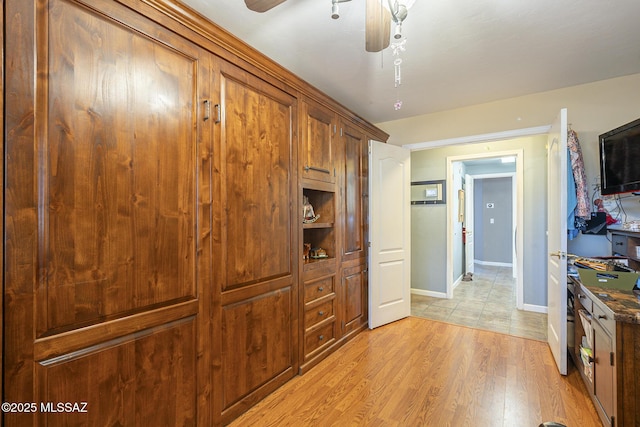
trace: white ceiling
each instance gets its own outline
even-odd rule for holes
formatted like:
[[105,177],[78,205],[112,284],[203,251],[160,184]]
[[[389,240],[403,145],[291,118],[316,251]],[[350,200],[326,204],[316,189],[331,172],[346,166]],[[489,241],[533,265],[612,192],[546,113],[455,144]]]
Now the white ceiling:
[[[640,72],[640,0],[417,0],[403,26],[407,50],[401,53],[402,86],[394,88],[394,59],[390,47],[381,53],[367,53],[364,48],[364,24],[365,0],[355,0],[340,4],[341,17],[337,21],[330,18],[331,0],[290,0],[262,14],[247,10],[243,0],[181,0],[233,34],[369,121],[376,123],[586,83]],[[397,99],[402,101],[402,108],[396,111],[393,106]]]

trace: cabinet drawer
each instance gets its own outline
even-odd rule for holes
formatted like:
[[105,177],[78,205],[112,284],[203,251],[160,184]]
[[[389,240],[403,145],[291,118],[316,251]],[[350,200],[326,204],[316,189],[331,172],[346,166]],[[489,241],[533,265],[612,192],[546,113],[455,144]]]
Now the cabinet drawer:
[[304,298],[304,302],[307,303],[314,300],[330,294],[334,292],[334,288],[335,276],[331,276],[316,280],[312,282],[305,284]]
[[584,309],[588,311],[590,314],[593,313],[593,303],[591,299],[580,289],[577,293],[577,296],[580,303]]
[[614,318],[613,312],[606,308],[601,307],[599,304],[593,304],[593,317],[603,328],[609,335],[613,337],[615,333],[615,329],[616,325]]
[[309,332],[305,334],[305,355],[308,355],[314,351],[334,341],[335,334],[334,333],[335,322],[331,322],[326,325],[316,330]]
[[312,308],[308,308],[305,312],[305,330],[320,322],[331,317],[334,313],[334,298]]
[[612,234],[611,239],[612,237],[612,254],[618,254],[624,256],[628,256],[627,249],[627,244],[628,240],[627,236],[622,235]]

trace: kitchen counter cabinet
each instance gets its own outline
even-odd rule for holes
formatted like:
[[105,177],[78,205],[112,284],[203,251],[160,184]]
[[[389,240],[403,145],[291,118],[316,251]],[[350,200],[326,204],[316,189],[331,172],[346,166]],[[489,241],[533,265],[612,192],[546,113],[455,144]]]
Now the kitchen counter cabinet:
[[[623,426],[640,427],[640,304],[636,295],[630,291],[623,291],[585,285],[576,278],[570,277],[575,286],[576,299],[575,308],[576,315],[575,330],[574,360],[580,371],[602,421],[605,426]],[[580,348],[583,336],[587,334],[577,314],[582,309],[589,314],[593,340],[592,375],[589,375],[584,362],[580,355]]]

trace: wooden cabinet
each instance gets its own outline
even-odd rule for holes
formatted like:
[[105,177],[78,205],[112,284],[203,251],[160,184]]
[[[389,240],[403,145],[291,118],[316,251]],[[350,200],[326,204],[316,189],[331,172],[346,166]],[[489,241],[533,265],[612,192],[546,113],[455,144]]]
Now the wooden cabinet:
[[368,322],[367,311],[368,313],[367,288],[368,281],[367,277],[368,271],[365,264],[359,264],[352,267],[345,267],[342,269],[341,296],[342,305],[341,310],[341,324],[342,334],[347,334],[360,329]]
[[310,100],[304,100],[302,104],[301,125],[301,140],[302,144],[301,161],[301,177],[305,179],[335,183],[336,179],[335,160],[335,149],[334,139],[337,132],[337,117],[335,112]]
[[[330,353],[366,324],[366,203],[362,193],[366,172],[361,142],[364,130],[385,139],[386,134],[174,0],[6,0],[3,5],[5,99],[3,177],[3,243],[2,400],[13,402],[88,402],[88,413],[4,414],[3,425],[221,425],[229,422],[286,381]],[[361,124],[348,144],[337,137],[338,117]],[[302,225],[300,210],[303,195],[308,196],[320,219]],[[303,263],[304,241],[327,254]]]
[[[367,325],[368,318],[367,239],[367,209],[368,141],[366,131],[345,121],[339,121],[338,134],[324,151],[331,154],[336,174],[335,184],[320,180],[302,179],[303,198],[309,201],[319,218],[315,222],[302,224],[304,242],[311,248],[311,258],[304,261],[302,273],[305,293],[302,309],[304,316],[303,333],[305,337],[302,347],[303,359],[300,372],[304,372]],[[328,255],[324,258],[313,258],[314,250],[319,247],[323,248]],[[323,117],[333,117],[334,113],[324,112]],[[302,152],[310,147],[304,146]]]
[[337,339],[336,308],[336,283],[335,258],[304,272],[303,326],[304,332],[302,370],[307,368],[306,364],[311,362],[333,345]]
[[613,318],[613,312],[578,284],[575,288],[577,299],[575,306],[576,312],[575,340],[574,359],[581,372],[587,388],[593,399],[598,413],[604,425],[612,426],[616,416],[615,409],[615,384],[616,380],[615,369],[615,322]]
[[360,128],[343,121],[340,127],[340,139],[337,145],[340,159],[339,177],[341,201],[341,242],[340,246],[341,278],[341,324],[342,334],[348,334],[358,330],[368,322],[368,296],[367,261],[368,237],[367,233],[368,203],[368,140],[366,132]]
[[13,99],[6,115],[6,182],[4,254],[4,367],[3,402],[87,402],[87,413],[4,414],[4,425],[124,425],[134,421],[147,425],[210,425],[208,405],[202,405],[210,386],[209,345],[205,340],[210,335],[211,259],[210,207],[211,154],[210,128],[203,120],[199,99],[209,91],[213,57],[198,46],[114,1],[93,0],[91,8],[72,0],[26,1],[5,1],[7,40],[5,51],[7,63],[5,93]]
[[293,171],[296,151],[293,131],[297,124],[297,101],[293,96],[226,62],[220,62],[221,117],[220,130],[215,145],[214,172],[214,258],[213,263],[215,288],[214,323],[221,326],[219,335],[214,332],[215,356],[220,362],[220,369],[215,371],[215,378],[221,385],[221,393],[213,397],[221,407],[223,422],[230,421],[260,399],[296,374],[298,369],[297,278],[298,259],[291,256],[298,231],[297,212],[292,209],[297,187]]
[[[602,412],[605,419],[612,420],[614,416],[615,380],[614,357],[615,353],[614,342],[610,331],[606,329],[605,325],[599,322],[596,317],[592,322],[593,334],[593,393],[597,404]],[[613,333],[616,333],[614,328]]]
[[336,317],[338,300],[336,295],[337,289],[336,280],[338,276],[337,267],[337,232],[336,219],[338,215],[336,194],[333,185],[321,182],[310,182],[303,185],[303,199],[307,200],[312,207],[317,219],[313,220],[306,220],[301,216],[301,227],[303,231],[302,266],[302,280],[304,291],[302,306],[303,319],[302,326],[303,341],[301,371],[305,371],[309,367],[311,362],[316,362],[319,356],[325,354],[336,341],[338,334]]
[[[640,373],[638,373],[638,360],[640,360],[640,324],[616,321],[614,312],[582,285],[576,282],[575,291],[576,299],[575,308],[577,313],[582,312],[582,320],[576,315],[573,355],[573,359],[581,373],[602,422],[606,426],[637,426],[640,422],[640,403],[637,398],[637,394],[640,390]],[[590,341],[592,348],[591,358],[581,354],[580,349],[584,341]]]
[[621,256],[627,258],[628,260],[629,267],[635,270],[640,270],[640,243],[640,232],[635,232],[622,229],[618,230],[610,228],[611,237],[612,255],[617,256]]

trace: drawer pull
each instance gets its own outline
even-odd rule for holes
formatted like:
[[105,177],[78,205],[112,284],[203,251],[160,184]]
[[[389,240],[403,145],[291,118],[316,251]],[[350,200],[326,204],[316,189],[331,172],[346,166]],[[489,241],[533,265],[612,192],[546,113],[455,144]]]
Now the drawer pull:
[[598,319],[605,320],[607,319],[607,316],[605,315],[598,315]]
[[324,335],[319,335],[318,337],[319,341],[325,340],[324,339]]
[[319,292],[321,292],[325,289],[324,288],[323,286],[319,286],[318,289]]
[[318,314],[319,316],[323,316],[325,314],[324,311],[319,311]]

